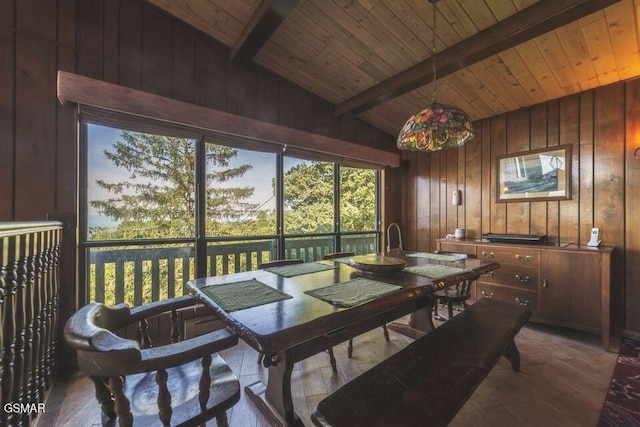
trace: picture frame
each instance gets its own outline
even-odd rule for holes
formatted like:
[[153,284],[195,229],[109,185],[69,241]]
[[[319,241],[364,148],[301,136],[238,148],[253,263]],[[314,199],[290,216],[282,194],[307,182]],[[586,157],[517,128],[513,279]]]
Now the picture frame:
[[555,200],[571,200],[571,182],[572,158],[571,145],[560,145],[540,149],[503,155],[497,158],[497,180],[496,202],[548,201]]

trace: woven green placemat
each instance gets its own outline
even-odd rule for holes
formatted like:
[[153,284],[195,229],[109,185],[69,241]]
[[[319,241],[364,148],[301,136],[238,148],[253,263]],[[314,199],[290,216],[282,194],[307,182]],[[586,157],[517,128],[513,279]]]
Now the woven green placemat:
[[427,277],[434,279],[440,279],[446,277],[471,271],[471,270],[444,265],[434,264],[429,264],[427,265],[413,266],[405,268],[403,271],[414,274]]
[[250,280],[237,282],[221,285],[213,285],[204,287],[199,289],[224,310],[230,312],[266,304],[286,299],[294,298],[283,292],[277,290],[255,279]]
[[360,277],[350,281],[332,285],[310,291],[304,293],[323,300],[333,305],[340,307],[350,307],[370,301],[384,295],[392,293],[402,289],[402,287],[366,278]]
[[468,258],[466,254],[442,254],[419,252],[415,252],[417,253],[407,254],[408,257],[412,257],[429,259],[449,262],[458,261]]
[[264,270],[278,275],[284,277],[291,277],[337,268],[336,266],[332,266],[325,264],[315,262],[306,263],[296,264],[284,266],[271,267]]

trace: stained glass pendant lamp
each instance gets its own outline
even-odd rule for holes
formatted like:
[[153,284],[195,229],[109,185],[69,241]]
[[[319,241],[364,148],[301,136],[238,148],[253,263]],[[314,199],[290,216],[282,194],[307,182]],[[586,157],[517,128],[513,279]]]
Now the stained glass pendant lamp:
[[437,151],[462,146],[474,137],[474,132],[471,121],[465,112],[454,106],[436,103],[436,67],[435,63],[436,47],[436,4],[437,0],[428,0],[433,6],[433,36],[432,40],[433,90],[432,103],[420,112],[410,117],[402,128],[397,140],[397,147],[402,150],[423,151]]

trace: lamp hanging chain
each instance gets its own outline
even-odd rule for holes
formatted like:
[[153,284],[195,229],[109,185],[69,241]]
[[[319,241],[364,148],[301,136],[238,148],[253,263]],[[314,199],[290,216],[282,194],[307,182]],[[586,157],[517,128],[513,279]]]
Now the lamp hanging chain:
[[436,102],[437,85],[436,80],[436,32],[437,28],[436,27],[437,23],[436,16],[436,5],[435,1],[430,0],[433,6],[433,15],[432,28],[433,32],[432,39],[432,61],[433,83],[433,88],[432,103]]

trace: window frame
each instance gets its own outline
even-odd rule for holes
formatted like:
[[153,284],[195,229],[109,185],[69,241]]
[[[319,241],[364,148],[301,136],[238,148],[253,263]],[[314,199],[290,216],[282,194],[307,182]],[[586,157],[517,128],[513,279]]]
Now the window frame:
[[[340,231],[340,178],[341,162],[339,158],[333,161],[334,212],[334,224],[332,232],[306,234],[294,233],[284,234],[284,159],[288,154],[282,149],[268,150],[276,153],[276,229],[274,235],[236,236],[206,236],[206,227],[206,185],[197,185],[206,181],[206,144],[217,144],[250,151],[262,151],[231,144],[221,143],[203,133],[198,133],[198,129],[176,125],[176,132],[188,131],[201,137],[195,140],[195,178],[196,186],[194,190],[196,201],[194,223],[196,230],[195,236],[182,238],[114,240],[88,240],[88,197],[87,190],[90,177],[88,167],[88,128],[89,124],[146,133],[168,134],[162,130],[172,128],[167,123],[159,123],[156,129],[152,120],[118,114],[115,122],[111,120],[108,111],[102,117],[93,110],[85,116],[80,110],[78,115],[79,127],[79,142],[78,192],[79,256],[78,271],[85,284],[82,294],[85,304],[89,299],[89,249],[122,246],[139,246],[165,244],[180,244],[193,245],[195,252],[195,278],[207,277],[207,249],[209,244],[241,240],[250,241],[273,239],[276,243],[276,253],[278,258],[285,258],[287,240],[303,237],[332,237],[334,244],[333,250],[337,252],[341,250],[343,236],[356,235],[375,235],[375,248],[379,250],[381,242],[381,170],[375,167],[375,230]],[[314,153],[309,153],[308,161],[328,161],[318,159]],[[301,151],[297,150],[291,157],[300,158]],[[143,125],[136,126],[139,119]],[[358,166],[347,166],[353,168]]]

